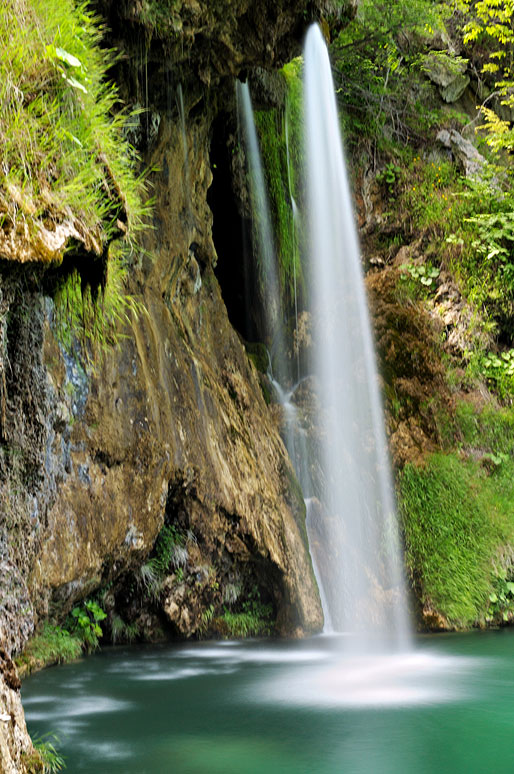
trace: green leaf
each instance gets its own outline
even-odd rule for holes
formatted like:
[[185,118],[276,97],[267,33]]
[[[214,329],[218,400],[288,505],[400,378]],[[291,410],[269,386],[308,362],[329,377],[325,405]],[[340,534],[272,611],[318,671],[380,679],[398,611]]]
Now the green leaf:
[[82,84],[74,78],[72,77],[68,77],[63,74],[63,76],[67,83],[73,87],[74,88],[78,89],[87,94],[87,89],[85,88],[83,84]]
[[511,594],[514,594],[514,582],[507,582],[506,584],[507,588]]
[[494,592],[489,595],[489,599],[491,603],[496,603],[498,600],[496,593],[495,594]]
[[[81,67],[82,65],[79,59],[73,55],[61,48],[55,47],[54,51],[55,53],[55,57],[59,59],[69,65],[73,67]],[[47,47],[47,49],[51,47]]]

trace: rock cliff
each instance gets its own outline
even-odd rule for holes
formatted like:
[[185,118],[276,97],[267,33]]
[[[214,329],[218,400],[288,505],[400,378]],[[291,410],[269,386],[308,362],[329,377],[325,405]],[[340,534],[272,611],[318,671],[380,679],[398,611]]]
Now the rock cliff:
[[26,771],[32,749],[25,730],[12,658],[50,610],[63,616],[72,604],[103,586],[123,596],[123,580],[145,562],[165,521],[195,535],[185,579],[180,583],[169,580],[162,608],[172,631],[184,637],[198,632],[205,609],[222,601],[224,587],[243,577],[272,603],[280,633],[294,635],[320,630],[323,621],[306,542],[304,505],[277,428],[265,404],[256,373],[228,319],[215,272],[217,257],[212,238],[212,216],[206,198],[213,177],[209,158],[212,122],[233,93],[233,76],[255,66],[276,67],[296,51],[306,18],[315,11],[312,3],[253,1],[210,3],[188,2],[99,4],[112,29],[112,39],[122,51],[118,74],[126,102],[147,107],[135,137],[151,167],[155,208],[140,256],[131,268],[130,290],[142,310],[124,327],[119,344],[91,367],[81,358],[78,346],[65,349],[55,337],[55,310],[51,298],[52,270],[32,262],[21,267],[6,259],[0,263],[0,511],[0,639],[1,643],[0,740],[3,772]]

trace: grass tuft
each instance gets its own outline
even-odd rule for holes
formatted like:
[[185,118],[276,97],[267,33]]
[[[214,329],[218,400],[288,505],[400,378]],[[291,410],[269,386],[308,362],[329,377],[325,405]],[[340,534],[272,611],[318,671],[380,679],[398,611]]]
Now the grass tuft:
[[82,653],[82,642],[80,638],[71,634],[66,630],[46,622],[40,633],[35,635],[28,643],[22,654],[16,658],[16,664],[22,677],[46,666],[72,661],[80,657]]

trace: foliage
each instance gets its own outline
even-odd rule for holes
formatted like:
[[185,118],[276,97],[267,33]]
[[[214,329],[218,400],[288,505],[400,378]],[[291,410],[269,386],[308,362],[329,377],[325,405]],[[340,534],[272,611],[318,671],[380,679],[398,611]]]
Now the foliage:
[[497,476],[491,477],[478,463],[471,460],[464,461],[455,454],[435,454],[430,457],[424,469],[408,464],[400,476],[399,488],[401,508],[405,533],[407,564],[420,591],[422,600],[433,604],[454,626],[468,626],[485,618],[492,589],[493,566],[498,548],[512,533],[511,499],[514,494],[513,480],[514,464],[510,461]]
[[28,642],[22,654],[16,658],[17,667],[23,675],[32,671],[52,664],[69,662],[78,658],[82,652],[82,640],[61,627],[46,622],[41,631]]
[[[482,66],[482,72],[492,74],[495,79],[495,87],[502,98],[501,104],[510,108],[514,106],[514,30],[513,26],[514,6],[511,0],[481,0],[465,5],[471,17],[464,30],[464,42],[468,44],[478,42],[487,44],[493,49],[489,55],[489,60]],[[485,120],[482,128],[485,130],[487,143],[496,151],[503,149],[511,150],[514,146],[514,131],[508,121],[502,120],[492,108],[482,107]]]
[[46,734],[41,737],[36,737],[33,741],[33,745],[43,764],[43,774],[54,774],[66,768],[64,757],[57,751],[55,745],[59,743],[58,737],[54,734]]
[[93,15],[85,2],[75,3],[71,0],[7,0],[0,9],[0,36],[4,43],[0,57],[0,102],[2,109],[0,124],[0,206],[3,230],[36,233],[41,225],[71,219],[77,232],[90,241],[92,250],[100,255],[106,242],[122,229],[131,237],[141,226],[147,208],[142,204],[143,184],[133,173],[136,155],[122,135],[131,119],[115,108],[120,106],[116,89],[105,78],[114,58],[112,52],[101,47],[102,29],[98,18]]
[[382,172],[376,175],[376,182],[385,186],[391,198],[395,193],[396,184],[401,173],[401,169],[393,162],[386,163],[387,164]]
[[406,280],[409,278],[415,282],[427,287],[432,286],[434,281],[440,274],[440,270],[429,263],[416,265],[412,263],[404,263],[400,268],[403,273],[401,275],[401,279]]
[[450,234],[453,226],[457,227],[461,222],[466,211],[463,201],[459,194],[468,190],[455,166],[448,161],[441,160],[437,162],[423,159],[419,155],[415,155],[406,168],[403,194],[399,206],[409,219],[413,231],[425,230],[438,241]]
[[[485,328],[498,330],[508,337],[514,336],[514,249],[512,221],[514,206],[514,195],[507,180],[497,166],[485,165],[481,179],[465,179],[459,173],[455,165],[446,160],[432,161],[413,152],[409,160],[404,152],[404,163],[395,185],[395,210],[388,216],[401,219],[404,239],[423,237],[423,252],[426,258],[426,271],[437,266],[450,271],[470,305],[479,311]],[[415,297],[420,297],[420,277],[413,277],[404,264],[402,268],[404,285],[412,290]]]
[[367,139],[382,147],[387,141],[387,137],[404,142],[410,137],[419,135],[423,124],[432,125],[439,119],[439,114],[431,103],[431,86],[419,76],[421,61],[419,56],[433,31],[442,27],[444,18],[451,11],[443,4],[436,4],[426,0],[382,0],[378,3],[373,0],[363,0],[358,4],[356,16],[338,35],[331,47],[338,98],[343,111],[345,134],[351,141]]
[[72,633],[79,637],[87,651],[93,651],[99,646],[99,639],[103,634],[100,622],[106,619],[107,615],[103,609],[93,600],[86,600],[82,606],[77,606],[72,610],[70,618]]
[[477,365],[481,374],[497,392],[500,397],[504,398],[514,394],[514,350],[510,350],[497,354],[491,351],[485,355],[478,353],[470,353],[470,358],[475,360],[475,368]]
[[514,617],[514,582],[507,579],[507,570],[501,569],[495,579],[494,585],[494,589],[489,595],[489,605],[486,618],[487,622],[510,622]]
[[199,628],[200,634],[204,635],[208,631],[209,625],[213,619],[214,615],[214,607],[211,603],[201,614],[201,622]]
[[246,599],[238,604],[238,610],[234,611],[225,605],[223,614],[221,619],[229,637],[240,638],[254,636],[267,636],[271,634],[272,628],[273,606],[270,604],[266,604],[261,601],[258,590],[254,587]]
[[188,552],[187,543],[196,541],[192,532],[185,533],[173,525],[165,525],[159,534],[154,549],[153,554],[140,569],[140,582],[151,597],[157,597],[163,580],[172,568],[175,572],[177,582],[182,582],[184,575],[184,569],[188,560]]
[[113,643],[119,642],[119,640],[130,643],[134,641],[139,636],[139,625],[136,621],[130,624],[126,622],[118,615],[113,615],[111,621],[111,634]]

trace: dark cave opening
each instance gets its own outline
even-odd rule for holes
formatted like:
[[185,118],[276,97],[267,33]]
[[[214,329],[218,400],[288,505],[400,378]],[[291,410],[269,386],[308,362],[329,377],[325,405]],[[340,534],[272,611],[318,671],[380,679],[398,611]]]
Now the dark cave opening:
[[240,153],[236,120],[233,114],[221,113],[213,124],[211,144],[211,166],[213,173],[213,181],[208,193],[208,202],[213,214],[213,239],[218,257],[215,273],[220,285],[230,322],[245,340],[250,342],[263,341],[262,301],[259,291],[256,262],[253,255],[251,218],[245,211],[246,182],[239,159]]

